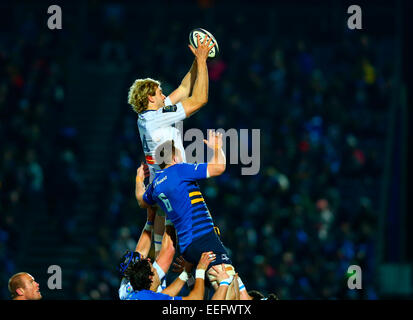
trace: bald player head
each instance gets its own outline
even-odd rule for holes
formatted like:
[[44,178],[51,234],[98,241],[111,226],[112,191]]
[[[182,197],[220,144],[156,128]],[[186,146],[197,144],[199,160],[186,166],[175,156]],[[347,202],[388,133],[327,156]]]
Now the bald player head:
[[41,300],[42,296],[39,289],[39,284],[35,281],[33,276],[25,272],[21,272],[14,275],[9,279],[8,286],[9,291],[13,300]]

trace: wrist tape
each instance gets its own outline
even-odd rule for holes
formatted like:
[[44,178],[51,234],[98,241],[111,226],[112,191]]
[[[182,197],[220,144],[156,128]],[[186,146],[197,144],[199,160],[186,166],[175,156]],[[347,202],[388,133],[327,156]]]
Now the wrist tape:
[[219,283],[220,287],[222,285],[227,285],[229,286],[233,279],[233,276],[230,276],[229,278],[223,280]]
[[155,251],[157,252],[161,250],[162,242],[162,240],[163,236],[158,234],[154,234],[154,239]]
[[205,279],[205,270],[201,269],[197,269],[196,272],[195,278],[198,278]]
[[153,230],[153,222],[147,221],[145,225],[144,230],[147,231],[152,232]]
[[238,277],[239,290],[242,291],[242,290],[246,290],[245,286],[242,281],[240,277]]
[[188,273],[185,271],[184,271],[179,275],[179,279],[180,279],[185,282],[187,282],[189,278]]

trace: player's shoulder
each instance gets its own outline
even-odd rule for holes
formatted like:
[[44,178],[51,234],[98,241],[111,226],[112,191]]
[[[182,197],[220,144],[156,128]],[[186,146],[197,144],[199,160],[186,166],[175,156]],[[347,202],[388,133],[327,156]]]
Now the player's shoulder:
[[186,172],[191,173],[199,170],[207,164],[203,163],[189,163],[181,162],[183,163],[176,164],[176,169],[178,172],[182,172],[184,173]]
[[148,110],[142,111],[142,112],[138,114],[138,122],[141,121],[143,121],[154,116],[155,115],[157,110],[154,110],[150,109],[152,110]]
[[170,167],[171,168],[175,168],[173,169],[177,171],[184,170],[190,166],[190,164],[183,162],[179,163],[178,163]]

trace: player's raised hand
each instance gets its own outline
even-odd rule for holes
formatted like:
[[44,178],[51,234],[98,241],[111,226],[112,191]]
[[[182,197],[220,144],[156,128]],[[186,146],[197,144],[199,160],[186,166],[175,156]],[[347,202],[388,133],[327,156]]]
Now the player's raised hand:
[[204,40],[201,43],[199,34],[197,34],[197,48],[195,48],[191,45],[188,46],[197,59],[206,60],[210,51],[216,44],[214,42],[211,46],[212,38],[205,36]]
[[184,271],[184,270],[188,273],[192,271],[193,266],[194,265],[188,262],[181,256],[176,258],[174,264],[173,262],[173,267],[172,271],[175,272],[179,273]]
[[214,150],[217,150],[222,148],[223,142],[222,133],[215,132],[212,130],[210,130],[208,136],[208,140],[203,140],[206,145],[210,148]]
[[216,255],[211,251],[207,252],[202,253],[201,257],[198,264],[197,269],[201,269],[206,270],[211,262],[212,262],[216,259]]

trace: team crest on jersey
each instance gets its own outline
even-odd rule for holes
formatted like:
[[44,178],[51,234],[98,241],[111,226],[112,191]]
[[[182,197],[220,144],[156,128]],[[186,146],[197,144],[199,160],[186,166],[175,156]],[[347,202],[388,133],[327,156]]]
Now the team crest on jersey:
[[175,105],[171,105],[163,107],[162,112],[162,113],[171,112],[176,112],[177,108],[177,106]]
[[130,283],[129,282],[126,286],[126,293],[130,293],[134,290],[133,289]]

